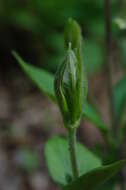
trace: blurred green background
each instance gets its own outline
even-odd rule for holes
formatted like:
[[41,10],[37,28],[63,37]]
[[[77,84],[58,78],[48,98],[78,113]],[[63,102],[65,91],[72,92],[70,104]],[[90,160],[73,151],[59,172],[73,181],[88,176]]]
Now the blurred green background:
[[[17,50],[21,55],[30,61],[34,64],[37,64],[50,71],[53,72],[55,71],[58,64],[62,58],[64,54],[64,46],[63,31],[64,25],[69,17],[72,17],[78,21],[82,27],[83,34],[85,39],[84,44],[84,57],[87,68],[89,75],[95,72],[99,72],[105,62],[104,57],[105,31],[105,15],[104,0],[77,0],[62,1],[54,0],[53,1],[49,0],[44,1],[40,0],[0,0],[0,37],[1,59],[2,65],[6,65],[10,68],[9,63],[8,58],[10,58],[10,51],[13,49]],[[121,38],[125,37],[125,18],[124,11],[125,13],[124,5],[123,1],[115,0],[111,0],[112,12],[112,30],[113,42],[116,43],[116,46],[120,46],[122,51],[123,59],[121,55],[121,60],[124,65],[125,59],[125,44],[123,39]],[[123,32],[120,32],[120,28],[123,24]],[[122,18],[122,20],[118,19]]]

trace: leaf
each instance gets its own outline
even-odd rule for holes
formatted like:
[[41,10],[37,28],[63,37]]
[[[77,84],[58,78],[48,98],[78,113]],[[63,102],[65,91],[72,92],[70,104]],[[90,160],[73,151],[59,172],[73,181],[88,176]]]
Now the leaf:
[[126,104],[126,76],[124,76],[117,84],[114,89],[114,95],[115,111],[117,120],[119,123],[121,119],[124,112],[124,111]]
[[39,88],[42,92],[53,100],[55,101],[54,89],[53,87],[54,79],[53,75],[52,75],[46,71],[38,68],[34,66],[30,65],[32,64],[27,63],[24,61],[23,60],[16,52],[12,52],[14,56],[22,68],[25,72],[33,81]]
[[122,167],[126,164],[126,161],[122,160],[123,161],[119,161],[114,163],[110,165],[100,167],[93,170],[85,174],[80,177],[75,181],[74,181],[68,185],[63,188],[65,190],[81,190],[85,189],[85,190],[89,189],[90,190],[94,190],[100,186],[108,180],[118,172],[119,172]]
[[83,108],[83,114],[82,112],[83,117],[87,119],[93,123],[94,125],[95,123],[95,125],[100,131],[104,133],[104,134],[108,132],[109,130],[107,126],[101,118],[98,113],[92,106],[87,103],[86,103]]
[[[16,59],[17,60],[24,71],[33,81],[41,91],[55,102],[56,102],[56,98],[55,98],[53,85],[54,80],[54,76],[49,73],[46,71],[42,69],[40,69],[36,67],[31,65],[32,64],[27,63],[15,52],[13,52],[13,54]],[[95,125],[99,130],[105,134],[108,130],[107,126],[106,125],[102,120],[96,110],[89,105],[90,104],[85,104],[83,108],[83,112],[82,116],[87,119]]]
[[[68,143],[66,139],[59,137],[53,137],[46,143],[45,150],[46,161],[47,163],[48,169],[50,173],[50,174],[55,181],[60,184],[65,185],[67,184],[69,179],[71,179],[72,175],[71,162],[70,163],[69,148]],[[77,146],[77,150],[78,162],[80,170],[80,175],[81,175],[91,170],[100,166],[101,166],[101,162],[99,158],[97,157],[92,153],[85,147],[78,143]]]

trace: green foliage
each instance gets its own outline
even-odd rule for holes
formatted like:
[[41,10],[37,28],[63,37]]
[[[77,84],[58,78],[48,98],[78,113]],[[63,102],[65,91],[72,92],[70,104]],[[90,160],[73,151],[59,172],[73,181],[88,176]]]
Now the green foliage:
[[[62,185],[66,185],[72,178],[72,171],[70,159],[69,148],[67,140],[63,138],[58,137],[54,137],[47,141],[45,148],[45,152],[46,160],[49,172],[53,179],[58,183]],[[84,174],[89,171],[100,166],[101,166],[101,162],[99,158],[97,157],[92,153],[84,146],[79,143],[77,145],[77,155],[80,172],[80,175]]]
[[[25,62],[17,53],[13,53],[14,57],[16,58],[19,63],[21,67],[24,71],[32,80],[40,90],[44,93],[55,102],[56,102],[56,99],[54,93],[53,84],[54,80],[54,76],[49,73],[46,71],[42,69],[40,69]],[[107,125],[104,122],[100,117],[96,110],[90,105],[86,103],[85,104],[83,108],[83,111],[82,116],[86,119],[87,119],[91,122],[103,133],[109,132],[108,131]]]
[[15,52],[13,52],[13,54],[16,59],[20,65],[21,67],[25,72],[33,81],[43,92],[44,93],[52,99],[55,100],[54,93],[53,83],[54,81],[54,77],[49,73],[48,72],[31,65],[23,61],[23,59]]
[[77,190],[88,189],[93,190],[97,188],[107,181],[109,179],[118,172],[120,171],[120,170],[126,163],[125,161],[118,161],[120,162],[116,162],[110,165],[100,167],[83,175],[80,177],[75,181],[68,185],[69,186],[64,187],[64,190]]
[[[32,52],[37,52],[38,58],[42,66],[48,70],[55,71],[59,62],[62,57],[63,50],[64,44],[60,43],[56,40],[54,44],[50,43],[50,39],[55,39],[59,38],[59,36],[63,39],[62,31],[60,32],[63,28],[66,21],[69,17],[73,17],[79,21],[83,27],[83,32],[87,31],[89,41],[94,40],[95,36],[97,36],[98,40],[96,40],[96,43],[99,44],[99,39],[103,41],[103,35],[99,35],[104,32],[104,2],[105,1],[101,0],[100,3],[96,0],[84,1],[80,0],[76,1],[74,0],[70,0],[66,3],[67,2],[62,0],[60,1],[54,0],[52,1],[48,0],[44,1],[38,0],[34,1],[34,0],[19,1],[15,0],[9,1],[11,0],[0,0],[0,19],[3,19],[10,26],[17,28],[21,31],[29,32],[32,37],[33,41],[31,39],[30,49],[32,49]],[[43,55],[36,45],[38,39],[39,40],[39,44],[44,52]],[[90,59],[87,54],[86,59]],[[100,56],[96,53],[95,58],[96,59],[97,55]],[[92,71],[93,73],[93,68]]]

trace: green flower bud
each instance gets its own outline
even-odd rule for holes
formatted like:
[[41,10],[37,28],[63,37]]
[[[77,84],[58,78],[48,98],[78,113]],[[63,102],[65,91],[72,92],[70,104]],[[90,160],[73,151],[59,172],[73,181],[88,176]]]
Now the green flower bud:
[[73,50],[81,46],[82,40],[81,30],[80,27],[76,21],[71,18],[69,18],[65,28],[64,36],[65,38],[65,43],[68,48],[70,42],[72,44],[72,48]]
[[65,28],[65,41],[67,48],[69,43],[71,43],[71,45],[72,49],[76,55],[78,62],[78,67],[79,71],[80,79],[82,82],[82,86],[83,86],[82,88],[83,104],[85,103],[87,96],[88,88],[87,75],[85,66],[83,62],[82,49],[82,44],[83,40],[81,32],[81,28],[80,27],[76,21],[70,18],[69,18]]
[[58,105],[59,103],[60,110],[62,114],[64,123],[67,128],[74,128],[79,126],[80,121],[82,109],[82,77],[80,65],[78,60],[77,57],[74,52],[71,48],[71,44],[69,44],[69,47],[66,54],[65,58],[63,62],[59,67],[56,73],[55,78],[55,92],[57,99]]
[[83,108],[87,97],[88,89],[87,74],[85,66],[84,62],[83,64],[82,45],[83,39],[80,26],[78,24],[76,21],[70,18],[69,18],[65,28],[65,41],[67,48],[70,41],[71,44],[73,45],[71,45],[72,49],[76,55],[78,62],[78,67],[80,78],[81,82],[82,80],[82,86],[83,106]]

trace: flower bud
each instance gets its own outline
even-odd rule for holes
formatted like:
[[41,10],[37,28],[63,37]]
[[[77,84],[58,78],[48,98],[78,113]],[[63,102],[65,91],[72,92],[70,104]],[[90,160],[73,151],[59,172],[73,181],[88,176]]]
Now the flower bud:
[[82,88],[83,104],[84,106],[87,96],[88,88],[87,75],[85,65],[83,62],[83,58],[82,45],[83,40],[82,36],[81,29],[77,22],[71,18],[69,18],[65,28],[65,41],[67,48],[68,46],[68,44],[71,43],[72,50],[73,50],[76,56],[78,63],[78,67],[80,80],[82,84]]
[[81,46],[82,38],[81,31],[80,27],[76,21],[71,18],[69,18],[65,28],[64,36],[65,38],[65,43],[68,48],[70,42],[72,44],[72,48],[73,50]]
[[82,86],[81,73],[79,63],[77,58],[74,52],[71,48],[71,44],[69,42],[69,47],[66,54],[65,58],[63,62],[59,67],[56,73],[55,78],[55,92],[58,104],[59,104],[60,110],[62,114],[64,123],[67,128],[74,128],[79,126],[80,121],[82,106]]

